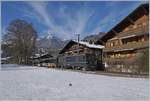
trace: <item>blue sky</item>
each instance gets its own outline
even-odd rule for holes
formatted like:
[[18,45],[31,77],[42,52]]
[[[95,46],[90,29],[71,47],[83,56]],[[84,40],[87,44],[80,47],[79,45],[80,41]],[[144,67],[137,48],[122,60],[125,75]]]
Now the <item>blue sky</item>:
[[72,39],[76,39],[77,35],[75,34],[80,34],[81,38],[82,38],[88,35],[97,34],[100,32],[105,32],[109,31],[112,27],[120,21],[131,12],[138,6],[144,2],[136,1],[106,1],[96,1],[92,2],[92,1],[88,2],[84,1],[85,2],[71,2],[67,1],[63,2],[59,1],[55,2],[43,2],[30,2],[12,1],[14,2],[7,1],[9,2],[4,1],[6,2],[2,2],[1,8],[2,16],[2,33],[6,33],[6,29],[11,21],[15,19],[22,19],[28,21],[26,22],[32,23],[33,26],[38,33],[38,36],[41,37],[45,36],[48,33],[57,36],[62,39],[65,40]]

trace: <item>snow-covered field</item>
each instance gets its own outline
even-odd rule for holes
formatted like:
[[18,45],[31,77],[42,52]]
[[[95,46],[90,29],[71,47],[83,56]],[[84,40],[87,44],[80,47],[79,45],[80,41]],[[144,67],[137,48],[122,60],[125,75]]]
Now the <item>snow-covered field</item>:
[[[0,100],[32,100],[30,99],[37,100],[89,100],[136,100],[134,99],[141,100],[139,99],[144,100],[148,99],[148,92],[149,90],[148,79],[142,78],[138,78],[116,77],[108,76],[89,74],[85,74],[76,72],[66,71],[36,67],[25,66],[13,65],[3,65],[0,72]],[[69,83],[72,83],[72,86],[69,86]]]

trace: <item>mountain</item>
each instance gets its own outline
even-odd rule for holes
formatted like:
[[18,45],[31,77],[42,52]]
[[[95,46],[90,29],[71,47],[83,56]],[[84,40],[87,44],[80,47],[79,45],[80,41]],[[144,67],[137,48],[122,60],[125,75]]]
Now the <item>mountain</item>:
[[82,41],[93,42],[94,42],[98,41],[101,37],[105,35],[105,33],[104,32],[100,32],[99,34],[94,35],[90,35],[84,38]]
[[[49,33],[47,34],[45,34],[47,35],[41,38],[38,38],[37,41],[36,46],[41,49],[42,49],[43,53],[48,52],[52,55],[55,56],[57,56],[59,52],[70,40],[68,40],[64,41],[56,36],[53,35]],[[100,32],[100,33],[96,35],[91,35],[86,37],[81,41],[94,42],[95,42],[99,39],[104,35],[106,34],[102,32]]]
[[48,52],[55,56],[56,55],[58,54],[59,50],[63,48],[64,44],[64,41],[59,38],[58,37],[48,33],[47,35],[41,38],[38,38],[37,41],[36,46],[41,49],[44,51],[42,52]]

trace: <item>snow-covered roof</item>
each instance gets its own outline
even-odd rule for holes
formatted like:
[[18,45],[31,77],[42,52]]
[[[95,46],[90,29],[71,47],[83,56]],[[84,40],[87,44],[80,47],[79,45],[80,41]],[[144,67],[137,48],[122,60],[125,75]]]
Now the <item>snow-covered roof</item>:
[[114,38],[107,40],[109,41],[113,40],[118,39],[118,37],[114,37]]
[[31,56],[31,58],[37,58],[41,56],[46,55],[44,54],[39,55],[41,54],[35,54],[35,56]]
[[11,58],[12,57],[4,57],[6,58],[1,58],[1,60],[7,60]]
[[101,49],[105,47],[101,45],[91,44],[89,42],[79,41],[79,42],[74,40],[73,41],[82,45],[85,45],[86,47],[93,48]]
[[64,52],[68,47],[74,43],[78,43],[76,44],[80,43],[79,44],[89,48],[96,49],[103,49],[104,47],[105,46],[95,44],[91,44],[88,42],[83,41],[79,41],[79,42],[75,40],[70,40],[59,53],[60,54]]
[[[44,53],[42,54],[35,54],[35,56],[31,56],[30,58],[39,58],[46,55],[49,55],[48,53]],[[51,56],[52,55],[50,55],[50,56]]]
[[122,37],[120,38],[122,39],[134,37],[137,35],[131,35]]

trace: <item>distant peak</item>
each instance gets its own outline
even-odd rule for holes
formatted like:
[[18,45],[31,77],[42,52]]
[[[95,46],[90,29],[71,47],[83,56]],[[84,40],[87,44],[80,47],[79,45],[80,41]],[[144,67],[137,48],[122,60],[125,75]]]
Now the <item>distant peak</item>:
[[54,36],[50,33],[48,33],[46,37],[48,39],[52,39],[53,37]]

